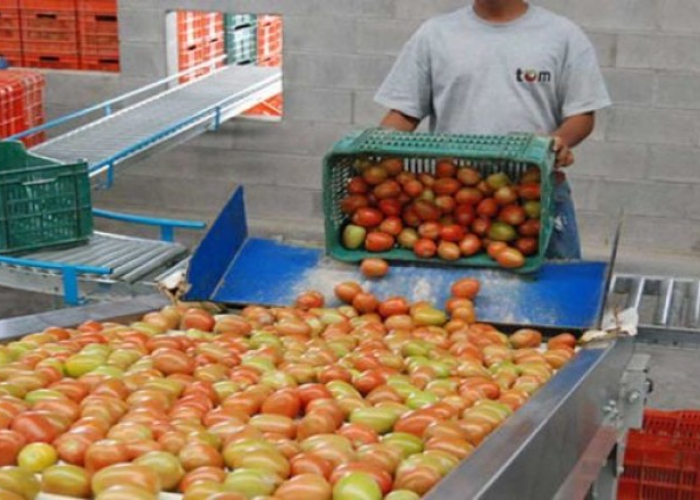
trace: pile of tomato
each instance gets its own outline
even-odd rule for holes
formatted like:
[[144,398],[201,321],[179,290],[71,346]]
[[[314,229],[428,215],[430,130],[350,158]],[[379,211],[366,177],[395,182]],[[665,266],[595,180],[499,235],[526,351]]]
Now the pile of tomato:
[[543,349],[541,332],[525,328],[509,336],[490,325],[477,322],[475,303],[480,284],[473,279],[457,281],[444,311],[426,302],[412,303],[398,296],[380,299],[354,282],[339,283],[334,292],[342,305],[328,308],[318,292],[302,293],[293,307],[271,308],[249,306],[237,313],[214,315],[203,307],[188,305],[168,306],[128,325],[87,321],[75,329],[51,328],[0,347],[0,497],[4,500],[33,500],[41,491],[78,498],[152,500],[162,491],[184,493],[184,500],[236,500],[256,498],[274,500],[414,500],[426,494],[574,356],[576,339],[566,332],[550,340]]
[[468,165],[458,167],[454,160],[442,159],[437,162],[434,175],[426,173],[416,174],[404,170],[404,161],[395,158],[383,160],[379,163],[358,162],[358,175],[349,180],[346,189],[348,194],[340,202],[340,210],[349,217],[349,223],[343,228],[342,239],[344,247],[351,250],[363,249],[370,252],[386,252],[396,248],[411,250],[418,258],[429,259],[436,257],[446,261],[453,261],[474,256],[485,252],[504,268],[518,268],[524,266],[526,257],[537,254],[539,247],[541,204],[541,172],[536,166],[526,171],[516,182],[504,173],[496,173],[483,178],[478,170]]

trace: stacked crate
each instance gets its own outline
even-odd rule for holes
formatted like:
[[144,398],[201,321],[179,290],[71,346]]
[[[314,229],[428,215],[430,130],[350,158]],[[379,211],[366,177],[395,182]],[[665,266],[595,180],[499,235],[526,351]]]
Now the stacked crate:
[[[45,82],[44,78],[40,73],[27,70],[0,70],[0,139],[8,137],[40,125],[44,122],[44,96]],[[38,133],[24,138],[23,141],[28,148],[44,141],[44,133]]]
[[80,67],[85,70],[119,72],[119,43],[116,0],[77,0],[78,30],[80,45]]
[[76,0],[19,0],[21,24],[21,33],[24,65],[31,67],[62,69],[76,69],[80,67],[78,52],[79,43],[78,38]]
[[[184,71],[203,64],[203,63],[221,58],[215,65],[219,67],[223,65],[224,45],[224,16],[220,13],[212,13],[185,11],[181,11],[177,13],[178,48],[179,71]],[[208,66],[180,78],[180,82],[186,82],[210,72],[213,67]]]
[[0,0],[0,57],[4,58],[11,66],[19,66],[23,65],[20,14],[18,0]]
[[227,56],[227,62],[231,65],[255,65],[258,61],[258,16],[251,14],[227,14],[225,17],[225,49]]
[[[257,65],[265,67],[282,67],[283,32],[283,22],[281,16],[271,15],[262,15],[257,17]],[[280,118],[283,114],[283,95],[281,93],[249,110],[245,115],[252,116],[259,116],[275,118]]]

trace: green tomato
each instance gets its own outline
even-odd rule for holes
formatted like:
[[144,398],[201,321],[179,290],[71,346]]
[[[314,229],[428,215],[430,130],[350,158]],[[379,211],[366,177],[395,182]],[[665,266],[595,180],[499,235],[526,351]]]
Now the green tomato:
[[56,464],[58,460],[58,454],[54,447],[48,444],[42,443],[32,443],[25,446],[20,452],[17,460],[20,467],[34,473],[40,473],[44,470]]
[[380,488],[376,481],[368,474],[359,472],[353,472],[340,479],[335,485],[333,489],[333,500],[382,500],[382,493]]

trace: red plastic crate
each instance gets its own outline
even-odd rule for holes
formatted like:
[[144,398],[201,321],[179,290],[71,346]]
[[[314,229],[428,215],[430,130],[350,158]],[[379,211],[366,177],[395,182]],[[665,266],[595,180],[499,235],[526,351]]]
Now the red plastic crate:
[[178,11],[177,16],[178,46],[182,49],[192,48],[200,44],[206,40],[206,19],[204,14],[200,12],[182,11]]
[[91,12],[89,13],[81,13],[78,17],[78,30],[80,42],[80,49],[82,54],[106,57],[118,57],[119,53],[119,41],[117,15]]
[[52,53],[48,52],[44,53],[34,53],[24,52],[24,62],[26,67],[56,69],[80,69],[80,60],[76,53],[72,55]]
[[279,94],[257,105],[246,112],[245,115],[250,116],[283,117],[283,95]]
[[213,42],[224,41],[225,32],[224,25],[224,15],[221,13],[204,13],[204,22],[203,35],[206,42]]
[[70,11],[75,12],[77,8],[76,0],[19,0],[19,9],[54,11]]
[[19,0],[0,0],[0,10],[6,10],[13,9],[11,10],[19,9]]
[[0,43],[7,42],[14,42],[21,43],[21,26],[19,14],[19,11],[0,11]]
[[12,67],[20,67],[24,65],[23,57],[23,53],[21,49],[4,48],[8,45],[0,42],[0,57],[4,58],[10,65]]
[[25,10],[20,13],[21,23],[22,39],[25,41],[66,41],[71,40],[77,43],[77,18],[74,12],[69,13],[57,11],[31,11]]
[[283,59],[281,55],[276,55],[278,56],[273,56],[265,59],[258,62],[258,66],[265,67],[281,67],[283,63]]
[[117,0],[77,0],[76,8],[79,12],[83,11],[90,12],[100,12],[117,13]]
[[97,57],[81,56],[80,69],[91,71],[112,72],[120,72],[120,61],[118,57]]
[[[44,119],[43,102],[44,98],[45,80],[41,73],[22,69],[0,71],[0,137],[6,137],[40,125]],[[23,139],[26,145],[31,146],[44,140],[44,133],[38,133]]]

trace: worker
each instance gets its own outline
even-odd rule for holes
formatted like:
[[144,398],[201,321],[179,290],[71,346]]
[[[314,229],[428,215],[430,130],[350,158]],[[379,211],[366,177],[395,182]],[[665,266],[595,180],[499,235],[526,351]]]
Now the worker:
[[408,41],[375,97],[376,101],[390,110],[381,123],[383,127],[404,131],[414,131],[423,119],[429,118],[430,132],[464,134],[507,134],[513,132],[551,134],[556,153],[555,224],[547,256],[554,259],[581,259],[581,248],[571,190],[562,169],[575,163],[572,149],[586,139],[594,130],[595,112],[611,104],[593,46],[582,30],[571,21],[550,11],[521,0],[474,0],[474,4],[427,20]]

